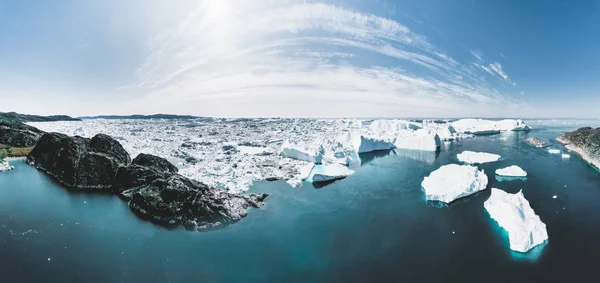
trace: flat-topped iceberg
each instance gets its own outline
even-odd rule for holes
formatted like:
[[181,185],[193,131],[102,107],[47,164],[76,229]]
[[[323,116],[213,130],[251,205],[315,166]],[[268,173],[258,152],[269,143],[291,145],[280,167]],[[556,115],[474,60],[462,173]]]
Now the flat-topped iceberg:
[[311,175],[310,179],[311,179],[313,183],[324,182],[342,179],[354,173],[354,171],[340,164],[330,164],[326,165],[315,165],[312,169]]
[[483,170],[479,171],[477,167],[466,165],[449,164],[441,167],[432,173],[427,177],[425,177],[421,185],[425,191],[427,200],[434,201],[440,201],[445,203],[449,203],[455,200],[475,193],[484,190],[488,183],[488,179]]
[[550,149],[547,151],[551,154],[561,154],[561,151],[558,149]]
[[420,129],[405,135],[400,136],[396,139],[395,144],[396,147],[402,149],[411,149],[418,150],[435,151],[439,150],[441,145],[441,141],[438,135],[427,130],[423,129]]
[[14,166],[10,166],[8,162],[9,161],[3,160],[0,163],[0,172],[7,171],[9,171],[14,170]]
[[517,120],[509,119],[496,121],[492,120],[478,119],[462,119],[452,123],[452,126],[459,132],[470,134],[479,135],[494,134],[499,133],[502,131],[527,131],[531,129],[530,127],[525,124],[522,120]]
[[480,164],[498,161],[501,157],[500,155],[481,152],[465,151],[457,155],[458,160],[465,163],[472,164]]
[[351,142],[353,147],[357,153],[364,153],[381,150],[390,150],[396,148],[394,144],[396,140],[395,138],[375,137],[369,137],[362,135],[353,135]]
[[515,194],[510,194],[496,188],[492,188],[490,198],[484,202],[484,207],[492,219],[496,221],[498,225],[508,232],[510,246],[511,250],[524,253],[547,240],[548,236],[546,226],[535,213],[521,191]]
[[508,167],[496,170],[495,172],[497,175],[511,177],[526,177],[528,173],[518,166],[510,166]]
[[324,153],[324,150],[322,146],[320,146],[316,149],[312,149],[293,144],[286,140],[281,147],[281,155],[294,159],[306,161],[311,162],[319,165],[322,161]]

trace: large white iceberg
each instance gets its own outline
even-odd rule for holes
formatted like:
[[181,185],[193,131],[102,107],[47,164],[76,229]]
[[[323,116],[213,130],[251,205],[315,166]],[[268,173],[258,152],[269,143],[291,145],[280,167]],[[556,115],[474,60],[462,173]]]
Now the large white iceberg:
[[511,177],[526,177],[528,173],[518,166],[510,166],[508,167],[496,170],[495,172],[497,175]]
[[470,134],[478,135],[493,134],[499,133],[502,131],[526,131],[532,129],[521,120],[517,120],[509,119],[496,121],[492,120],[478,119],[462,119],[452,123],[452,126],[459,132]]
[[14,170],[14,166],[10,166],[8,162],[9,161],[3,160],[0,163],[0,172],[7,171],[9,171]]
[[511,250],[524,253],[547,240],[548,236],[546,226],[535,213],[521,191],[515,194],[510,194],[496,188],[492,188],[490,198],[484,202],[484,207],[491,217],[497,222],[499,226],[506,230],[508,233]]
[[449,203],[459,198],[467,196],[483,190],[485,189],[488,183],[488,179],[483,170],[479,171],[475,166],[451,164],[443,166],[430,174],[428,177],[425,177],[421,185],[425,191],[427,200]]
[[293,144],[286,140],[281,147],[281,155],[294,159],[306,161],[311,162],[319,165],[322,161],[324,153],[324,150],[322,146],[320,146],[316,149],[312,149]]
[[381,150],[390,150],[396,147],[394,144],[396,140],[395,138],[373,137],[367,137],[363,135],[355,135],[352,139],[352,145],[357,153],[364,153]]
[[313,183],[324,182],[342,179],[354,173],[354,171],[340,164],[329,164],[327,165],[315,165],[312,169],[311,175],[311,179]]
[[422,128],[413,132],[398,137],[395,142],[395,147],[402,149],[411,149],[420,150],[435,151],[439,150],[441,145],[441,141],[438,135]]
[[459,161],[470,164],[480,164],[498,161],[501,157],[500,155],[481,152],[465,151],[457,155],[457,157]]

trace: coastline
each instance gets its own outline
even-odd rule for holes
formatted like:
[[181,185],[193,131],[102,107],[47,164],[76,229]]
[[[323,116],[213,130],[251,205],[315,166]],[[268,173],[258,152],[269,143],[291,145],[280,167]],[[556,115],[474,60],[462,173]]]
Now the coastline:
[[579,147],[573,146],[561,140],[557,139],[557,141],[558,141],[564,145],[570,152],[574,152],[578,155],[585,161],[589,164],[593,166],[596,170],[600,171],[600,160],[595,159],[590,156],[584,149]]

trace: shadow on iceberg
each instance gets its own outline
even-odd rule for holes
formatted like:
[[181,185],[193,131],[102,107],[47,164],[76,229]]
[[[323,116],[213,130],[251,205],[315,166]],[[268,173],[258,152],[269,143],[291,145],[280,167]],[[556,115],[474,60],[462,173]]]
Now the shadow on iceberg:
[[314,189],[320,189],[336,182],[342,179],[338,179],[336,180],[332,180],[328,181],[318,182],[311,183]]
[[421,150],[401,149],[393,149],[395,155],[407,157],[417,161],[420,161],[429,164],[433,164],[440,154],[440,151],[427,151]]
[[495,179],[500,182],[517,181],[526,181],[527,179],[527,177],[523,177],[507,176],[495,175]]

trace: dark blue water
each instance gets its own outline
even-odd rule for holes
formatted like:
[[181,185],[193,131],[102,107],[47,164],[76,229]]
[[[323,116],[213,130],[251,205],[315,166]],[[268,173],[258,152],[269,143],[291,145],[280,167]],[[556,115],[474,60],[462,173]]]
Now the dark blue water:
[[[115,196],[69,192],[22,162],[14,162],[17,170],[0,174],[0,282],[336,282],[438,282],[442,281],[465,282],[573,281],[594,275],[600,258],[600,174],[574,155],[569,161],[521,142],[527,137],[535,135],[562,149],[553,139],[561,133],[577,127],[539,127],[529,133],[512,133],[475,138],[448,145],[439,154],[404,151],[363,156],[363,165],[354,175],[321,188],[315,188],[309,184],[294,189],[281,182],[255,184],[252,191],[271,193],[264,208],[251,210],[247,219],[221,230],[201,233],[164,229],[136,218],[122,201]],[[533,208],[547,225],[550,241],[527,254],[511,253],[506,234],[486,213],[482,204],[489,196],[489,190],[461,200],[445,208],[426,202],[420,184],[424,176],[443,165],[456,162],[456,154],[465,150],[484,151],[503,155],[501,161],[480,166],[488,175],[491,186],[514,192],[522,189]],[[530,174],[526,181],[500,182],[494,178],[494,169],[518,164]]]

